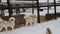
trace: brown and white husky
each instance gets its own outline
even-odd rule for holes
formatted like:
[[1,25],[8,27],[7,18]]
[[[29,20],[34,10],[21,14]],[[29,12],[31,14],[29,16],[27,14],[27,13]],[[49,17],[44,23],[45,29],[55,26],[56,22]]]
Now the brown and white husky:
[[29,22],[31,24],[29,25],[36,24],[37,23],[37,19],[36,15],[31,15],[29,16],[25,15],[24,17],[26,21],[26,26],[27,26]]

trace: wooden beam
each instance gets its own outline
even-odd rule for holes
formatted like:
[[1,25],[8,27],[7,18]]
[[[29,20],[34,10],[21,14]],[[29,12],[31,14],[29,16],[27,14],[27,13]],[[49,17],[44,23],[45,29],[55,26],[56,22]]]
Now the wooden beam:
[[[15,0],[18,1],[32,1],[32,0]],[[37,1],[38,0],[34,0],[33,1]]]
[[13,16],[12,15],[12,11],[11,7],[10,2],[11,1],[7,0],[8,7],[9,13],[9,17]]
[[40,16],[39,13],[40,15],[39,10],[39,0],[37,0],[37,20],[39,24],[40,22]]
[[[32,4],[32,14],[34,14],[34,5]],[[33,4],[33,1],[33,0],[32,1]]]
[[[31,4],[30,6],[25,6],[27,5],[23,6],[20,6],[16,7],[18,6],[14,7],[14,5],[12,5],[11,9],[22,8],[32,8]],[[4,10],[9,8],[7,5],[3,5],[2,9],[0,6],[0,10]],[[49,7],[46,5],[42,5],[44,6],[38,6],[41,7]],[[53,7],[55,5],[50,5],[48,6]],[[35,6],[34,4],[34,8],[38,7],[36,6],[38,5]],[[56,4],[56,6],[60,6],[60,5]]]
[[[4,14],[4,10],[1,10],[1,16],[5,15]],[[1,7],[0,8],[3,8],[3,6],[4,5],[0,4]],[[0,1],[1,3],[1,0]]]
[[57,19],[56,12],[56,0],[54,0],[54,9],[55,15],[55,19]]
[[[20,9],[17,7],[16,10],[16,14],[20,14]],[[16,4],[16,6],[20,6],[17,4]]]
[[49,14],[49,0],[47,0],[47,8],[48,6],[47,10],[47,14]]

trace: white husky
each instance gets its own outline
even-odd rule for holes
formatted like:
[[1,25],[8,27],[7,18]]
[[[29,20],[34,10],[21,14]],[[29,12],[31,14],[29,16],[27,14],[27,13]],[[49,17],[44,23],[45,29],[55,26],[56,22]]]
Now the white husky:
[[9,20],[9,24],[11,25],[9,25],[12,29],[12,31],[15,25],[15,18],[14,17],[10,17]]
[[0,32],[4,26],[5,30],[6,29],[7,32],[7,28],[10,27],[12,28],[12,31],[15,25],[15,18],[14,17],[10,17],[9,20],[9,21],[4,20],[0,25]]
[[31,26],[34,22],[35,25],[37,23],[37,19],[36,15],[32,15],[28,16],[25,15],[24,17],[26,21],[26,26],[27,26],[29,22]]

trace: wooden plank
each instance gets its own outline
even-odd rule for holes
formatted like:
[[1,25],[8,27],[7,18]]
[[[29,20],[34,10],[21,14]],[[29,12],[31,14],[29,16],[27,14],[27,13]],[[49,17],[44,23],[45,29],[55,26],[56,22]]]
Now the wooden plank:
[[[32,0],[15,0],[18,1],[32,1]],[[33,1],[37,1],[38,0],[34,0]]]
[[[10,1],[10,4],[34,4],[37,2],[35,1],[32,3],[32,1],[24,1],[26,2],[20,1]],[[7,4],[7,2],[0,2],[0,4]]]
[[[11,9],[22,8],[32,8],[32,6],[17,6],[19,7],[15,6],[17,7],[12,6]],[[8,7],[4,5],[2,8],[0,6],[0,10],[3,9],[1,10],[8,9]],[[47,5],[45,6],[38,6],[41,7],[49,7]],[[52,7],[55,5],[48,5]],[[34,6],[35,9],[37,6]],[[60,5],[56,5],[56,6],[60,6]]]

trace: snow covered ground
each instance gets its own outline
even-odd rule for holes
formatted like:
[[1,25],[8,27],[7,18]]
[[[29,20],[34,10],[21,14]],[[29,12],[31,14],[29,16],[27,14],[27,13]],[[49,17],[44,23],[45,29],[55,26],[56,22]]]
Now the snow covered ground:
[[58,20],[53,20],[42,23],[33,25],[34,26],[26,26],[28,27],[25,26],[20,28],[16,28],[18,29],[8,31],[0,32],[0,34],[46,34],[46,28],[50,28],[52,32],[52,34],[60,34],[60,18],[56,19]]

